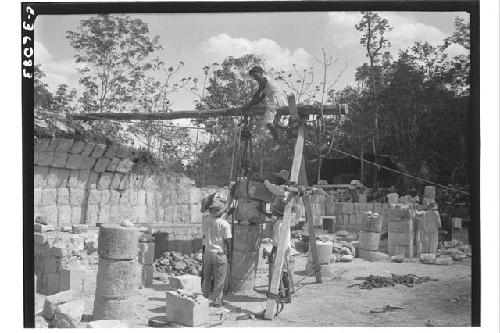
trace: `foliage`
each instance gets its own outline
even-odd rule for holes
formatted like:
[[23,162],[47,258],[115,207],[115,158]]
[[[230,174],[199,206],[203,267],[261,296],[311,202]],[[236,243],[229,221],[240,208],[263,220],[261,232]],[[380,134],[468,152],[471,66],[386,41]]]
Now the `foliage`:
[[84,86],[85,90],[80,100],[86,112],[118,111],[123,109],[126,104],[130,105],[137,102],[136,90],[144,79],[147,71],[153,69],[153,65],[148,56],[161,48],[158,42],[159,36],[150,38],[147,24],[139,19],[135,19],[128,16],[119,16],[104,14],[100,14],[80,21],[77,31],[67,31],[67,37],[70,41],[71,46],[76,50],[75,61],[83,66],[78,69],[80,76],[80,83]]
[[50,109],[60,112],[67,113],[71,114],[75,112],[74,100],[77,94],[76,90],[74,89],[69,90],[69,88],[67,84],[64,83],[59,85],[50,105]]
[[47,84],[42,81],[47,75],[42,71],[40,63],[34,66],[34,108],[43,108],[48,109],[52,100],[52,94],[49,92]]

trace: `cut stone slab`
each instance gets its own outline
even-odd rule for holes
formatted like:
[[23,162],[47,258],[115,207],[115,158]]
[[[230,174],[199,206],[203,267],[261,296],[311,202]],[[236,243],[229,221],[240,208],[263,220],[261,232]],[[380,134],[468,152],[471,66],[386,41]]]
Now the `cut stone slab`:
[[91,143],[87,143],[81,154],[81,155],[86,156],[90,156],[90,155],[94,149],[95,148],[95,144]]
[[114,172],[116,169],[121,160],[119,158],[113,157],[108,165],[106,169],[107,171]]
[[73,301],[74,297],[73,292],[70,290],[64,291],[54,295],[47,296],[45,300],[43,309],[42,314],[43,317],[51,321],[54,317],[56,307],[61,304]]
[[59,144],[57,146],[55,150],[57,152],[66,152],[70,151],[72,146],[73,146],[73,141],[72,139],[60,138]]
[[88,230],[88,225],[82,224],[75,224],[77,225],[72,225],[71,229],[73,234],[79,234],[86,233]]
[[97,187],[98,190],[105,190],[109,189],[109,187],[113,178],[113,173],[105,172],[106,173],[102,173],[98,180]]
[[110,146],[109,146],[105,154],[106,157],[111,157],[109,158],[116,157],[121,158],[125,157],[128,153],[128,147],[124,145],[119,144],[115,144]]
[[80,169],[85,170],[91,169],[94,166],[96,159],[92,157],[86,156],[85,156],[82,161],[81,166],[80,164]]
[[85,305],[85,299],[76,300],[56,306],[54,319],[52,323],[55,327],[62,328],[74,328],[78,327],[82,317],[84,311]]
[[453,260],[451,256],[447,255],[445,256],[441,256],[435,259],[434,264],[437,265],[451,265],[453,264]]
[[420,260],[422,263],[429,264],[433,264],[436,258],[436,255],[432,253],[421,253],[420,256]]
[[121,260],[128,259],[128,260],[133,259],[138,255],[138,245],[139,233],[138,229],[111,224],[105,224],[100,227],[98,241],[99,245],[98,250],[99,255],[103,258],[110,259],[117,259]]
[[136,260],[120,260],[106,259],[101,257],[99,259],[96,283],[96,295],[104,298],[111,299],[125,298],[131,295],[136,291],[138,284],[138,265]]
[[396,256],[391,256],[391,262],[399,263],[403,263],[405,258],[403,257],[405,256],[399,255],[394,255]]
[[201,293],[201,279],[199,276],[189,275],[183,275],[179,276],[173,276],[169,277],[169,286],[175,289],[180,289],[184,290],[188,292],[197,293]]
[[49,166],[51,163],[54,157],[54,152],[48,151],[44,152],[40,152],[38,153],[36,163],[41,166]]
[[341,262],[351,262],[353,260],[353,256],[351,255],[343,255],[340,259]]
[[59,291],[65,291],[69,290],[73,291],[74,295],[78,296],[82,295],[83,291],[84,281],[83,282],[84,276],[83,267],[80,265],[81,269],[73,269],[75,268],[67,269],[62,269],[59,273]]
[[49,232],[54,230],[54,226],[47,224],[35,223],[34,226],[34,231],[37,232]]
[[98,320],[87,323],[86,328],[127,328],[128,326],[124,323],[118,320]]
[[166,292],[166,320],[169,321],[174,322],[191,327],[198,326],[207,323],[209,318],[209,303],[207,299],[200,295],[192,294],[181,290],[177,291],[172,291]]
[[105,319],[108,320],[113,319],[117,320],[124,319],[129,319],[135,316],[135,304],[128,299],[116,300],[108,299],[98,296],[94,300],[93,317],[94,320],[101,320]]
[[369,251],[367,250],[359,249],[359,257],[366,260],[371,261],[390,261],[390,256],[384,253],[376,251]]

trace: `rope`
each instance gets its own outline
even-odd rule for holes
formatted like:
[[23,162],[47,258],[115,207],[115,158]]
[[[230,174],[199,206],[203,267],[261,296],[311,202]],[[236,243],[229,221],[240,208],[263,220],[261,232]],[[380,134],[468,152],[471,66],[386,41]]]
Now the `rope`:
[[431,184],[437,187],[439,187],[457,192],[468,195],[471,193],[451,187],[437,183],[415,176],[409,174],[401,171],[395,170],[385,166],[361,158],[357,156],[340,150],[332,147],[332,150],[353,158],[358,160],[362,160],[362,161],[372,165],[392,172],[397,173],[410,178],[423,182]]

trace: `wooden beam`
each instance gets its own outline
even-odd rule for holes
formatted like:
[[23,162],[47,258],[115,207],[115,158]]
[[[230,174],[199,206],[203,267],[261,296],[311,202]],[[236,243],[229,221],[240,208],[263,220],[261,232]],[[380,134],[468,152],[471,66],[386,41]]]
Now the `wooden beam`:
[[[290,238],[290,230],[291,212],[296,198],[292,198],[286,205],[280,231],[276,255],[273,266],[273,269],[269,291],[271,295],[277,295],[279,291],[279,287],[285,258],[286,245]],[[301,125],[298,130],[298,134],[295,146],[294,157],[291,170],[290,182],[298,182],[300,168],[303,158],[304,136],[304,129]],[[265,319],[273,319],[275,315],[277,300],[272,296],[267,299],[266,308],[264,315]],[[288,103],[290,110],[290,115],[297,120],[298,116],[296,109],[295,98],[292,94],[288,99]]]
[[[94,113],[76,114],[69,116],[76,120],[98,120],[103,119],[120,121],[143,120],[172,120],[189,118],[194,119],[213,117],[231,117],[244,116],[240,108],[224,108],[222,109],[192,110],[168,112],[146,113]],[[323,115],[330,115],[347,114],[347,104],[337,104],[325,105],[323,111]],[[312,105],[298,105],[297,112],[301,115],[320,114],[320,109]],[[250,116],[263,115],[265,112],[265,106],[255,106],[246,113]],[[280,116],[289,114],[289,110],[286,106],[277,110]]]
[[307,195],[302,197],[305,209],[306,215],[306,219],[308,227],[309,249],[311,253],[313,261],[312,266],[315,271],[316,283],[322,283],[321,271],[320,268],[317,249],[316,242],[316,238],[315,231],[313,223],[313,213],[309,195]]

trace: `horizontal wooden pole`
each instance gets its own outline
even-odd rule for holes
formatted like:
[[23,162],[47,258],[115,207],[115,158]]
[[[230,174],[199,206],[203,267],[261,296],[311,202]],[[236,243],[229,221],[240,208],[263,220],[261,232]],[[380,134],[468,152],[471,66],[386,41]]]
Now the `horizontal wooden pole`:
[[[137,120],[170,120],[192,118],[192,119],[214,117],[227,117],[244,116],[240,108],[225,108],[223,109],[217,109],[195,110],[154,113],[97,113],[75,114],[70,117],[76,120],[98,120],[102,119],[122,121]],[[324,105],[323,112],[324,115],[346,114],[348,109],[346,104],[336,104],[330,105]],[[297,105],[298,113],[303,115],[316,114],[320,114],[320,108],[312,105]],[[265,113],[265,106],[258,106],[251,109],[248,113],[249,116],[262,115]],[[278,110],[278,115],[286,115],[290,112],[287,107],[283,107]]]

